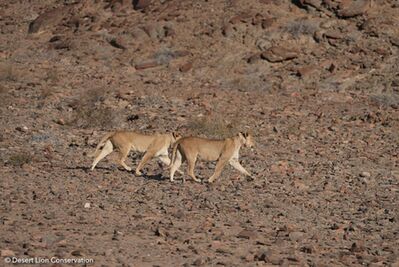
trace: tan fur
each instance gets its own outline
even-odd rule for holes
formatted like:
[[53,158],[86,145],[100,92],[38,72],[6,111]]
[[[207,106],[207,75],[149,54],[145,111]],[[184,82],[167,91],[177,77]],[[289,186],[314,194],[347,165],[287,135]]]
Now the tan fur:
[[135,171],[136,175],[141,175],[141,169],[151,158],[156,157],[160,159],[165,165],[170,165],[170,160],[168,156],[168,148],[182,137],[176,133],[164,134],[147,135],[134,132],[123,131],[113,132],[108,134],[103,137],[97,146],[95,152],[90,155],[95,158],[91,167],[92,171],[100,160],[101,160],[111,153],[115,148],[119,153],[119,162],[126,170],[131,171],[132,169],[126,165],[125,161],[131,150],[139,152],[145,153],[141,161]]
[[[170,166],[170,180],[174,181],[174,174],[185,160],[188,164],[188,174],[196,183],[201,181],[195,177],[194,170],[196,160],[198,156],[205,161],[218,161],[213,175],[209,178],[208,182],[212,183],[221,173],[224,166],[228,163],[236,169],[247,176],[251,176],[251,174],[242,167],[238,160],[239,156],[239,151],[242,145],[250,147],[254,146],[253,138],[251,134],[243,133],[239,133],[238,135],[233,137],[222,140],[214,140],[197,137],[188,137],[182,138],[175,143],[173,147],[172,158],[172,162]],[[185,181],[184,176],[182,181]]]

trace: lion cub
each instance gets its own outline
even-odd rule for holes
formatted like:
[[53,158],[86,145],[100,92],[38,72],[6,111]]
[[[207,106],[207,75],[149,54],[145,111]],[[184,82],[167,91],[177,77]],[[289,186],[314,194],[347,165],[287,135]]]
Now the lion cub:
[[[211,183],[220,175],[224,166],[228,163],[236,169],[247,176],[251,176],[251,174],[242,167],[238,160],[239,156],[239,151],[242,145],[249,147],[254,147],[254,142],[251,134],[245,133],[239,133],[238,135],[233,137],[222,140],[214,140],[197,137],[188,137],[182,138],[175,143],[173,147],[171,168],[170,173],[170,180],[174,181],[174,175],[184,161],[188,161],[188,174],[194,181],[198,182],[202,181],[195,177],[194,170],[195,163],[198,156],[202,159],[208,161],[218,161],[213,175],[209,178],[208,182]],[[185,181],[184,176],[182,181]]]
[[108,134],[103,137],[97,146],[95,152],[90,155],[95,157],[91,169],[92,171],[100,160],[104,158],[112,152],[114,148],[118,150],[119,154],[119,162],[126,170],[130,171],[133,170],[124,163],[130,151],[131,150],[141,152],[146,152],[135,171],[136,176],[142,175],[141,170],[142,168],[151,158],[156,157],[160,159],[164,164],[169,165],[171,161],[168,156],[168,148],[182,137],[176,133],[148,135],[133,132],[123,131],[116,132],[113,132]]

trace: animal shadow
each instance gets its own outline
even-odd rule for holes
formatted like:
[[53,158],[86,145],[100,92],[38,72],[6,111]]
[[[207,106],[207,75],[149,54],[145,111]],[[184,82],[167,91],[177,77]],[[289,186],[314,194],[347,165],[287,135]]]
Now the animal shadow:
[[160,182],[165,180],[168,179],[161,174],[147,175],[149,174],[144,174],[141,176],[145,179],[152,180]]

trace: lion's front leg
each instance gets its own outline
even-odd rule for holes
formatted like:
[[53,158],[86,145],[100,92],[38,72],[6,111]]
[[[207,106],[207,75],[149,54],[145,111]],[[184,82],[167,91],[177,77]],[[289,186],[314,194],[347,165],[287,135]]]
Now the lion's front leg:
[[215,179],[217,179],[220,175],[225,165],[227,164],[228,160],[223,158],[220,158],[216,165],[214,174],[208,179],[209,184],[210,183],[213,183]]
[[238,159],[232,159],[229,161],[230,165],[243,174],[247,176],[252,177],[252,175],[239,163]]

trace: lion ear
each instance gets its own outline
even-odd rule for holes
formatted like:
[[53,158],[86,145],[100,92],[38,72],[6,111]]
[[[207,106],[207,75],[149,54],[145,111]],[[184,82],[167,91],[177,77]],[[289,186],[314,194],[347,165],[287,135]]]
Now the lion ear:
[[180,136],[179,133],[178,133],[174,131],[173,130],[172,134],[175,139],[176,139]]

